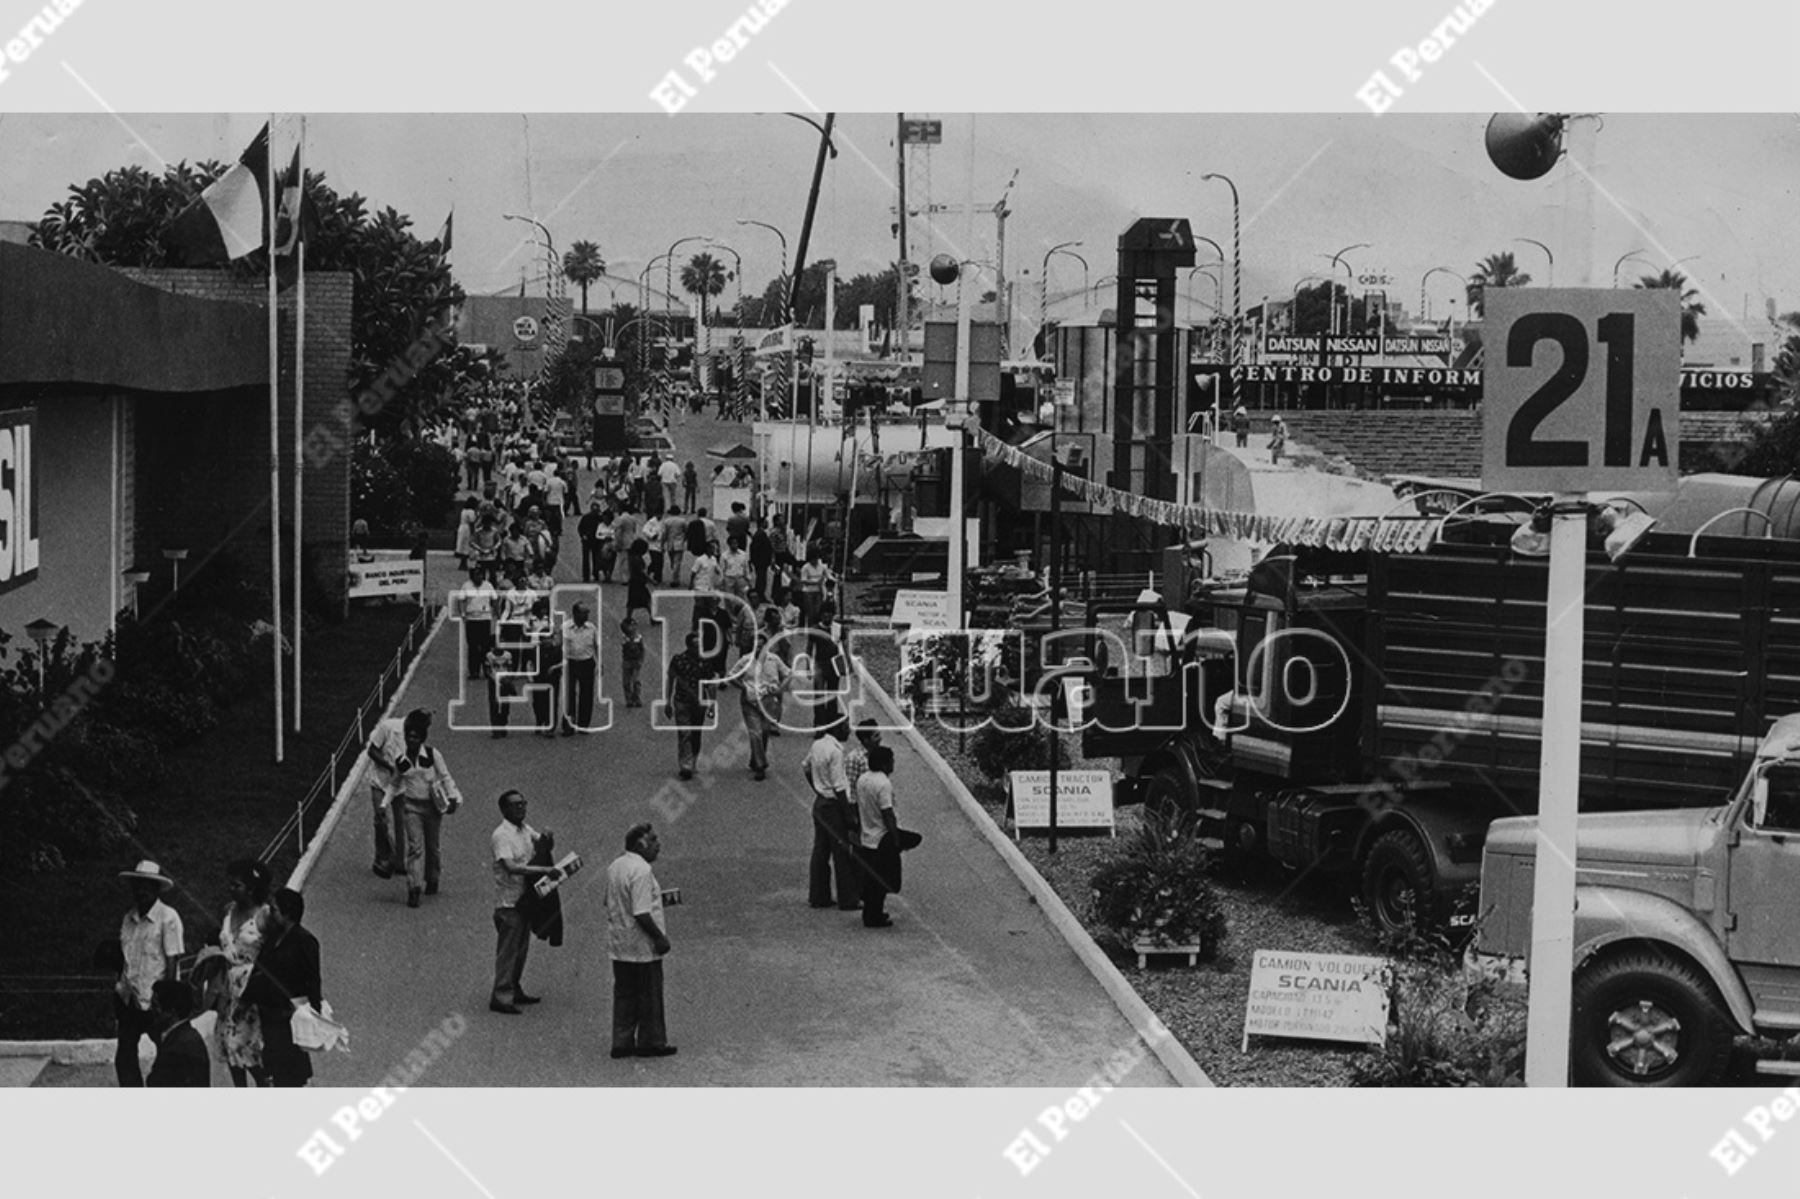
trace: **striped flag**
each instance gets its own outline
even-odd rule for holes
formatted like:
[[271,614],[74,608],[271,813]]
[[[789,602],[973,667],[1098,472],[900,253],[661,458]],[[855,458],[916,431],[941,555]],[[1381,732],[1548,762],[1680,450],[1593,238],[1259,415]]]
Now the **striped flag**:
[[266,176],[268,172],[269,128],[267,123],[237,161],[175,218],[168,235],[187,266],[203,266],[236,260],[264,247],[267,216]]
[[274,253],[278,256],[292,255],[302,240],[310,241],[317,228],[317,213],[303,186],[300,150],[297,145],[290,165],[276,182],[280,197]]
[[452,248],[452,229],[454,212],[453,208],[447,216],[438,236],[435,240],[441,254],[448,255]]

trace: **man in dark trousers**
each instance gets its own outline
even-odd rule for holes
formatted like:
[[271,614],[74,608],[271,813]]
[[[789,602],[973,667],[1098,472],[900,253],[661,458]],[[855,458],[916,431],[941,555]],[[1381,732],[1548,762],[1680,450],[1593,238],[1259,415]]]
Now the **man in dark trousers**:
[[768,599],[768,574],[775,557],[773,543],[761,521],[754,521],[751,525],[751,532],[748,549],[750,561],[753,571],[753,595],[761,599]]
[[663,916],[663,894],[650,868],[660,855],[660,842],[651,824],[642,822],[626,831],[625,851],[607,869],[605,901],[614,984],[611,1058],[672,1056],[677,1048],[668,1044],[663,1003],[663,958],[671,951]]
[[301,925],[305,904],[300,892],[285,887],[274,894],[263,946],[245,986],[241,1001],[258,1009],[264,1041],[264,1063],[276,1087],[303,1087],[313,1075],[310,1055],[292,1041],[291,1022],[296,1000],[305,1000],[317,1011],[322,1011],[320,948],[317,939]]
[[151,1014],[154,1038],[158,1047],[156,1057],[145,1084],[150,1087],[211,1087],[211,1060],[205,1041],[191,1023],[195,1005],[194,991],[188,983],[166,977],[153,985]]

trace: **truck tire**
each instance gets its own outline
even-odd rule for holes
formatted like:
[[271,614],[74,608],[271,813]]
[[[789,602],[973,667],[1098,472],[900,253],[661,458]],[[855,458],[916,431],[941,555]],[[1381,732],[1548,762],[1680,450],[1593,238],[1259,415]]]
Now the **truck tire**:
[[1604,958],[1583,969],[1573,981],[1571,1068],[1578,1086],[1658,1087],[1707,1086],[1724,1077],[1734,1036],[1710,980],[1693,966],[1652,950],[1632,950]]
[[1438,886],[1428,851],[1411,830],[1397,829],[1381,834],[1373,843],[1364,861],[1363,876],[1363,896],[1371,916],[1382,933],[1397,936],[1436,927]]
[[1173,818],[1185,815],[1193,806],[1186,778],[1175,765],[1165,765],[1149,776],[1144,792],[1143,806],[1146,813]]

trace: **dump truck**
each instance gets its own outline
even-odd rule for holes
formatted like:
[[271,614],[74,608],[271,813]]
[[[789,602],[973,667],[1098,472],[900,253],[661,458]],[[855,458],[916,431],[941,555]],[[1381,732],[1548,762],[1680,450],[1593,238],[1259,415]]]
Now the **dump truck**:
[[[1295,870],[1330,872],[1354,880],[1377,924],[1388,930],[1469,922],[1490,823],[1536,812],[1543,696],[1547,561],[1510,548],[1516,520],[1483,518],[1459,525],[1455,539],[1409,555],[1276,547],[1240,581],[1202,583],[1180,613],[1156,597],[1091,607],[1084,648],[1068,647],[1060,669],[1083,679],[1084,753],[1120,759],[1126,779],[1119,797],[1192,812],[1227,853],[1262,853]],[[1588,557],[1579,806],[1582,811],[1706,810],[1724,803],[1741,781],[1776,717],[1800,711],[1800,543],[1742,536],[1704,538],[1652,531],[1615,563],[1594,536]]]
[[[1725,1073],[1736,1034],[1791,1040],[1800,1030],[1800,924],[1791,917],[1800,877],[1800,714],[1777,720],[1733,794],[1722,805],[1580,816],[1577,822],[1577,873],[1570,1065],[1574,1081],[1587,1085],[1667,1087],[1718,1083]],[[1536,821],[1509,817],[1491,825],[1482,860],[1477,955],[1503,965],[1527,959],[1531,941]],[[1762,1073],[1800,1076],[1800,1062],[1773,1057],[1758,1063]]]

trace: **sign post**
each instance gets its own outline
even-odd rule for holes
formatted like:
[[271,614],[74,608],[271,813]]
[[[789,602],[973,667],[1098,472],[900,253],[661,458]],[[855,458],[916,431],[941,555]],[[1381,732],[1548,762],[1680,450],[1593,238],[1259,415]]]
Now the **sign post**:
[[595,397],[593,407],[594,420],[592,445],[595,456],[614,456],[625,453],[627,446],[625,419],[625,373],[622,367],[607,361],[594,367],[593,378]]
[[1483,485],[1489,491],[1552,492],[1543,707],[1528,1014],[1526,1081],[1531,1086],[1567,1086],[1571,1024],[1577,816],[1580,769],[1586,574],[1587,490],[1673,491],[1677,478],[1680,300],[1673,290],[1489,289],[1484,296],[1488,348]]

